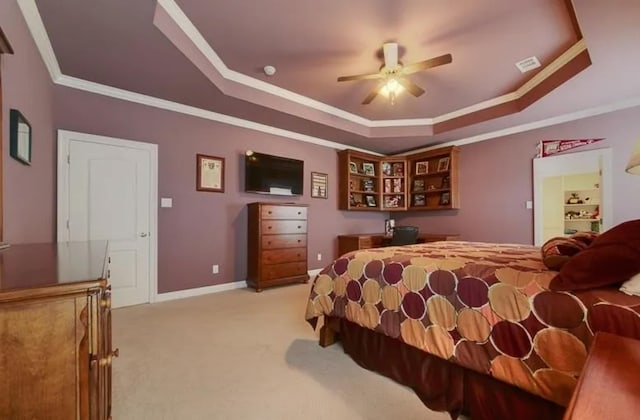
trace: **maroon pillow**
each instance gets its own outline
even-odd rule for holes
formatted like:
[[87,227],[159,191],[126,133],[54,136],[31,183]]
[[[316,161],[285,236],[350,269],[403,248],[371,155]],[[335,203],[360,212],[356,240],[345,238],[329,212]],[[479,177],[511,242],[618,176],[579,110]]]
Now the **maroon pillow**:
[[564,264],[559,273],[550,283],[550,290],[580,290],[600,287],[622,283],[640,271],[640,220],[633,220],[621,224],[599,235],[590,246],[577,254]]

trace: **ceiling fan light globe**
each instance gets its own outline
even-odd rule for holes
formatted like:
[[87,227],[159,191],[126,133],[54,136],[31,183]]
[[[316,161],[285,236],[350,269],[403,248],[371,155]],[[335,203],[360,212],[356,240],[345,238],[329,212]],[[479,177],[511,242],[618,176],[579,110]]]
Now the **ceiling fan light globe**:
[[[402,93],[406,89],[395,79],[391,77],[380,90],[380,94],[386,98],[390,98],[393,102],[397,96]],[[393,99],[391,98],[393,94]]]

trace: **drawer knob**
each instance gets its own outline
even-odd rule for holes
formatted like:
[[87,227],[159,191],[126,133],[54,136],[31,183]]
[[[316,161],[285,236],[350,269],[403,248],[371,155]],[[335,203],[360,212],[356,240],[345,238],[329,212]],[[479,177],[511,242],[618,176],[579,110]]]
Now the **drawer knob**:
[[111,308],[111,297],[109,294],[102,299],[100,301],[100,306],[103,308],[107,308],[105,309]]
[[271,243],[271,241],[269,241],[266,243],[270,245]]
[[296,241],[299,243],[302,241],[299,239]]
[[119,357],[119,349],[115,349],[109,354],[105,357],[101,359],[100,358],[99,365],[102,366],[109,366],[112,364],[113,358],[118,357]]
[[268,226],[268,229],[271,229],[272,227],[273,226]]
[[272,214],[272,211],[268,211],[268,214]]
[[301,215],[301,211],[298,211],[298,215]]
[[301,229],[301,226],[296,227],[299,229]]

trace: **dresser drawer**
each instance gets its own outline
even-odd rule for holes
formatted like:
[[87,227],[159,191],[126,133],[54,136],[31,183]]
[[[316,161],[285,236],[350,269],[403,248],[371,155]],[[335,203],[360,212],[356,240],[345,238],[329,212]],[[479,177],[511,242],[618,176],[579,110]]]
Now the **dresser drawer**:
[[274,206],[266,205],[261,207],[261,219],[294,219],[307,220],[307,207],[285,206]]
[[274,264],[292,262],[303,261],[307,261],[307,251],[306,246],[302,248],[279,249],[275,250],[267,250],[262,252],[262,264]]
[[307,233],[307,224],[306,220],[267,220],[261,222],[261,230],[262,234],[286,234]]
[[261,268],[262,277],[261,275],[262,280],[271,280],[280,278],[291,277],[299,275],[307,274],[307,265],[306,261],[303,262],[297,262],[277,264],[267,265],[263,265]]
[[261,238],[261,243],[262,249],[274,249],[287,248],[306,247],[307,243],[307,238],[306,234],[293,234],[291,235],[263,235]]

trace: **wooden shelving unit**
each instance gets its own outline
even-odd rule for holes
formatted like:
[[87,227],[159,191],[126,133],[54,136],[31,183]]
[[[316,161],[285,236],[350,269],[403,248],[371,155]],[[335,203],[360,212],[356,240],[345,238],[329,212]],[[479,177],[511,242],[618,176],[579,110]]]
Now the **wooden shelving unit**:
[[459,208],[458,185],[458,149],[453,146],[416,154],[396,157],[377,156],[351,150],[339,151],[339,208],[343,210],[374,211],[439,210],[454,209]]
[[458,148],[451,146],[408,156],[409,181],[408,210],[442,210],[459,208],[458,179]]
[[343,210],[351,210],[376,211],[381,209],[380,178],[380,157],[350,150],[339,151],[339,171],[340,175],[339,196],[339,208]]

